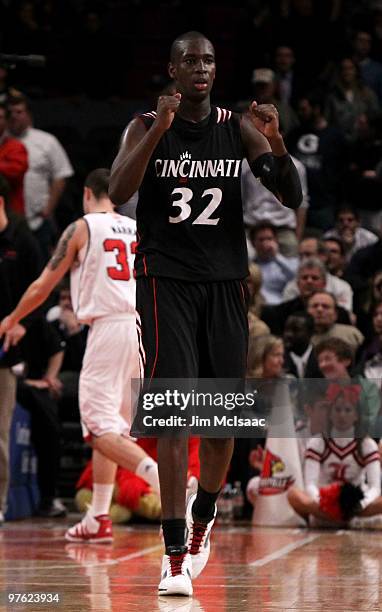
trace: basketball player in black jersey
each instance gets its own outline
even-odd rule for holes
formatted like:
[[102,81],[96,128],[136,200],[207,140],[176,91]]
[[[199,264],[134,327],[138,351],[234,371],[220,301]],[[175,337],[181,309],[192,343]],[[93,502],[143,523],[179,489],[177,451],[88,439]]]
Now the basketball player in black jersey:
[[[241,116],[210,104],[210,93],[215,76],[215,55],[212,43],[198,32],[189,32],[178,37],[172,45],[169,73],[176,86],[177,94],[159,97],[157,108],[134,119],[128,127],[120,150],[113,164],[110,186],[110,198],[117,204],[125,203],[139,188],[137,215],[139,244],[136,257],[138,326],[145,358],[145,378],[244,378],[247,354],[247,319],[246,296],[247,257],[240,188],[241,160],[246,157],[254,174],[288,207],[298,208],[302,197],[298,176],[279,132],[278,115],[275,106],[252,103],[250,110]],[[162,505],[162,522],[166,551],[163,561],[159,595],[192,594],[192,580],[201,572],[208,559],[210,531],[216,514],[216,501],[231,459],[233,448],[233,439],[202,439],[200,448],[201,472],[197,495],[190,498],[185,514],[185,499],[187,464],[187,442],[181,439],[158,439],[158,457]]]

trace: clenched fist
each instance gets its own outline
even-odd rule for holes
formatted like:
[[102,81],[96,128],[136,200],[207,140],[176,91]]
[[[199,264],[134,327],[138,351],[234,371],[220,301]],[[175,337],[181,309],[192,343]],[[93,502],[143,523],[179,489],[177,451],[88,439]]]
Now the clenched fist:
[[275,106],[271,104],[262,104],[258,105],[255,101],[251,103],[249,110],[249,115],[256,128],[267,138],[273,138],[279,135],[279,117],[278,112]]
[[157,109],[157,115],[156,119],[154,123],[159,127],[164,130],[168,130],[172,123],[179,106],[181,98],[181,93],[176,93],[175,95],[165,96],[160,96],[158,100]]

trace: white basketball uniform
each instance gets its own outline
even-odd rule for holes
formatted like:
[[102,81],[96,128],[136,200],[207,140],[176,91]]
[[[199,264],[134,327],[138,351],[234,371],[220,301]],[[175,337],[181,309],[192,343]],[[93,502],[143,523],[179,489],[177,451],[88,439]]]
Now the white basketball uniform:
[[381,470],[380,463],[380,456],[376,442],[368,437],[363,438],[361,446],[362,454],[359,453],[357,439],[351,438],[333,438],[325,439],[320,436],[309,440],[305,454],[304,478],[307,492],[318,502],[319,496],[319,487],[336,482],[348,482],[361,487],[365,496],[361,503],[364,508],[381,494],[380,477]]
[[88,440],[93,436],[98,437],[107,433],[114,433],[128,436],[130,431],[132,398],[131,393],[131,379],[139,379],[138,345],[135,315],[135,280],[133,275],[136,240],[136,223],[132,219],[113,213],[91,213],[83,217],[88,227],[88,241],[78,254],[78,265],[73,266],[71,272],[71,294],[74,311],[79,321],[90,326],[86,348],[79,383],[79,403],[84,438]]

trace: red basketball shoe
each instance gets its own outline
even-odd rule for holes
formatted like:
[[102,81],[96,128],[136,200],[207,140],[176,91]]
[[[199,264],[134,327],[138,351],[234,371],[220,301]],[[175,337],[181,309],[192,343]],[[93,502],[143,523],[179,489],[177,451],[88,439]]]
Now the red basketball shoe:
[[102,515],[94,516],[88,511],[83,519],[72,527],[68,529],[65,535],[65,539],[72,542],[104,543],[109,543],[113,541],[112,526],[112,522],[108,514]]

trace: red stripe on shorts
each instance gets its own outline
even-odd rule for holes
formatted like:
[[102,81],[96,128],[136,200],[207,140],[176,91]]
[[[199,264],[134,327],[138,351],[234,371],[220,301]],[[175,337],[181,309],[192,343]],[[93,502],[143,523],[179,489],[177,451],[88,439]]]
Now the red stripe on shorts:
[[150,382],[151,381],[154,375],[158,357],[159,339],[158,323],[157,306],[156,284],[156,280],[157,279],[153,278],[153,289],[154,311],[155,328],[156,346],[156,352],[153,366],[150,378]]

